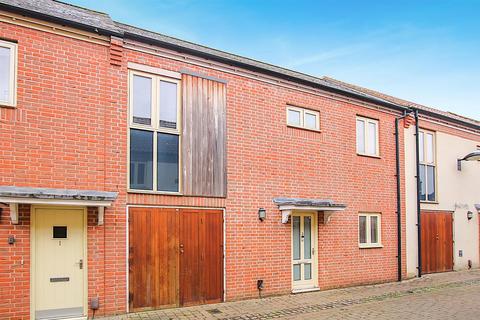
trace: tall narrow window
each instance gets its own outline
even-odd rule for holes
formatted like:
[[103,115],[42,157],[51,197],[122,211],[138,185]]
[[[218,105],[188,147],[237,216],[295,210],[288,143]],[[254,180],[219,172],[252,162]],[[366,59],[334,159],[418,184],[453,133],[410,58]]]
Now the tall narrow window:
[[433,202],[437,201],[436,188],[436,167],[435,144],[435,136],[434,132],[427,131],[422,129],[419,133],[419,152],[420,170],[419,174],[420,178],[420,200],[422,201]]
[[10,42],[0,40],[0,105],[12,106],[16,106],[16,76],[17,44]]
[[376,247],[381,247],[381,215],[377,213],[360,213],[359,216],[359,245],[361,248]]
[[378,121],[372,119],[361,117],[357,117],[356,122],[356,137],[357,153],[361,155],[375,156],[379,156],[379,152],[378,133]]
[[179,172],[180,168],[179,162],[180,132],[178,123],[179,115],[179,96],[180,84],[178,80],[141,72],[130,71],[130,147],[129,151],[130,163],[129,177],[130,183],[130,189],[169,192],[180,192]]

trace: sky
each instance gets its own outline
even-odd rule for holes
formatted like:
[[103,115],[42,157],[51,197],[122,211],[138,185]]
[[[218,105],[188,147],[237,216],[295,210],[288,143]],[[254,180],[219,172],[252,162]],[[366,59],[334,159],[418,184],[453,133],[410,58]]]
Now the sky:
[[480,120],[480,0],[319,0],[315,1],[297,0],[136,0],[63,0],[70,3],[107,13],[115,20],[175,37],[320,77],[327,76],[376,90],[418,103],[459,114]]

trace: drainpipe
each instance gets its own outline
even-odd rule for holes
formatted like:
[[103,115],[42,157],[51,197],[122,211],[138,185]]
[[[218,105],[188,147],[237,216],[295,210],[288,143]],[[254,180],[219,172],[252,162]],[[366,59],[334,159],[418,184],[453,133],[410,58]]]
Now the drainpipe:
[[398,281],[402,281],[402,237],[401,230],[402,232],[401,217],[401,183],[400,160],[399,135],[399,124],[400,120],[404,119],[408,114],[405,110],[403,116],[399,117],[395,119],[395,140],[396,162],[396,181],[397,203],[397,264],[398,270],[397,279]]
[[420,174],[419,151],[419,131],[418,110],[416,109],[414,110],[415,124],[416,150],[416,181],[417,195],[416,199],[417,213],[417,241],[418,269],[418,277],[422,277],[422,271],[421,238],[421,216],[420,197],[421,193],[420,178]]

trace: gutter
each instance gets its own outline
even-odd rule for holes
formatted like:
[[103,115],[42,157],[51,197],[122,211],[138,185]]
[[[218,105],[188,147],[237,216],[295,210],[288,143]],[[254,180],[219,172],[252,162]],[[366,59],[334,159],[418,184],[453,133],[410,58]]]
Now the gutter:
[[0,10],[3,10],[21,15],[30,17],[42,20],[49,22],[55,23],[89,32],[96,33],[100,35],[108,36],[123,37],[123,33],[111,30],[96,27],[91,25],[85,24],[46,14],[11,5],[0,3]]
[[[480,125],[476,125],[473,123],[454,118],[444,115],[430,111],[421,109],[423,110],[420,110],[421,113],[427,116],[429,116],[442,120],[465,126],[472,129],[480,131]],[[417,111],[419,110],[415,108],[414,108],[413,109]]]
[[154,39],[129,32],[124,32],[123,37],[151,45],[156,45],[164,48],[214,61],[256,72],[267,75],[319,89],[344,96],[386,107],[398,111],[403,111],[410,110],[406,107],[372,97],[360,94],[356,94],[351,91],[344,90],[330,86],[302,79],[256,66],[231,59],[226,58],[178,45],[167,42]]

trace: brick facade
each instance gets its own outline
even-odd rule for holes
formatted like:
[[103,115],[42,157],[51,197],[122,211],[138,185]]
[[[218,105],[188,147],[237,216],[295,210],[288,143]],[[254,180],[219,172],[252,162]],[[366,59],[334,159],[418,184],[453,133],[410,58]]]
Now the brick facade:
[[[0,108],[0,185],[103,190],[119,192],[118,200],[105,213],[105,224],[97,227],[95,209],[88,208],[88,298],[99,297],[101,307],[97,315],[127,312],[127,205],[146,205],[226,208],[226,299],[231,300],[257,297],[256,280],[265,280],[264,296],[291,292],[291,223],[282,224],[280,212],[271,199],[278,197],[330,199],[347,205],[347,210],[333,214],[332,222],[318,227],[319,286],[323,289],[396,280],[397,270],[396,191],[394,119],[398,114],[358,102],[289,88],[136,50],[134,44],[122,47],[117,38],[112,45],[94,43],[7,23],[0,22],[0,38],[18,40],[18,108]],[[187,69],[227,80],[227,163],[228,193],[226,198],[209,198],[127,193],[127,61],[174,71]],[[30,310],[30,229],[29,206],[21,206],[20,224],[10,225],[8,207],[3,207],[0,223],[0,319],[28,319]],[[380,158],[365,157],[356,155],[355,128],[355,115],[379,119]],[[382,248],[358,249],[358,212],[378,212],[382,214]],[[287,127],[285,117],[287,103],[319,111],[321,131],[315,132]],[[263,223],[258,220],[257,212],[260,207],[267,208],[267,218]],[[17,242],[9,246],[5,241],[9,235],[15,235]],[[403,129],[400,134],[400,142],[403,146]],[[404,191],[404,179],[402,175],[402,198]]]

